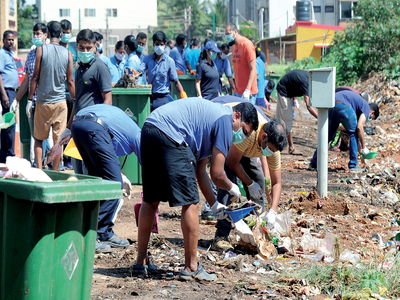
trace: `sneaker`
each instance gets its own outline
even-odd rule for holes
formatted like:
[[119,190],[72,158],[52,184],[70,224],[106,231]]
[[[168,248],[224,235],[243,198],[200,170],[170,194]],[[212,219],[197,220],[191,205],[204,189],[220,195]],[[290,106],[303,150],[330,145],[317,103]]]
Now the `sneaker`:
[[216,218],[213,216],[211,215],[213,214],[212,211],[209,211],[203,210],[201,214],[201,219],[207,221],[216,221]]
[[120,239],[115,233],[110,239],[104,241],[100,241],[104,244],[108,245],[113,248],[119,248],[128,247],[129,245],[129,244],[128,240],[124,239]]
[[225,252],[230,250],[234,250],[234,249],[230,243],[228,237],[229,236],[218,236],[216,237],[215,237],[212,243],[211,249],[215,251],[221,252]]
[[98,240],[96,241],[95,252],[98,253],[106,253],[111,252],[111,246],[103,243],[104,242],[102,242]]
[[311,171],[315,171],[317,167],[316,166],[316,165],[310,163],[309,166],[308,170]]
[[350,168],[350,172],[354,173],[365,172],[366,170],[362,168],[356,167],[354,168]]

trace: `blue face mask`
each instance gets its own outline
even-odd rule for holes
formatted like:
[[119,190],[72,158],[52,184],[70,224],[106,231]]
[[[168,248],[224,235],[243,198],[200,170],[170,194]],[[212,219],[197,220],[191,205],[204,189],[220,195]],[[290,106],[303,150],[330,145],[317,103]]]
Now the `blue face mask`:
[[62,37],[61,38],[61,42],[64,43],[68,43],[71,38],[71,34],[63,33]]
[[234,132],[233,130],[232,143],[234,144],[238,144],[242,142],[246,139],[246,137],[241,127],[237,132]]
[[94,52],[93,51],[91,52],[84,52],[78,51],[78,57],[81,62],[87,64],[85,63],[89,63],[92,59],[93,61],[94,56]]
[[139,45],[136,51],[140,53],[144,51],[144,47]]
[[43,37],[32,37],[32,43],[37,47],[39,47],[43,45]]
[[229,35],[225,35],[225,40],[226,38],[227,43],[230,43],[234,41],[236,39],[231,35],[233,34],[227,34]]

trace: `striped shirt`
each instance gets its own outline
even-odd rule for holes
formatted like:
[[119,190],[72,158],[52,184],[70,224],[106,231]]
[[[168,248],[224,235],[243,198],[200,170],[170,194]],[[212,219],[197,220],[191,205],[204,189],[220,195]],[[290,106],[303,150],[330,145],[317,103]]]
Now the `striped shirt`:
[[[32,50],[31,50],[28,55],[27,58],[25,65],[25,72],[28,76],[29,80],[29,89],[30,87],[31,79],[33,75],[34,71],[35,62],[36,54],[36,48]],[[37,96],[37,91],[36,89],[34,95],[32,98],[32,109],[35,105],[35,104]]]

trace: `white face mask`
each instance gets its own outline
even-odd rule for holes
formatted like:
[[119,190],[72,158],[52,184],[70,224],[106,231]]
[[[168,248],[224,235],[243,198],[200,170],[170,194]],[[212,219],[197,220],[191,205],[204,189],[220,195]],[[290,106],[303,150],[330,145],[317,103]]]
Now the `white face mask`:
[[227,55],[223,53],[221,55],[221,59],[224,60],[228,59],[227,58]]
[[121,61],[122,60],[124,59],[125,55],[121,54],[120,54],[118,51],[115,55],[116,58]]

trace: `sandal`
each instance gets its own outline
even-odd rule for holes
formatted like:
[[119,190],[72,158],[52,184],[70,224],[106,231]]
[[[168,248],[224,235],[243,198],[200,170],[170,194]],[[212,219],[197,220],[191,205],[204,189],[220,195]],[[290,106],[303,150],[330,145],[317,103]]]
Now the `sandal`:
[[157,271],[157,269],[158,269],[156,265],[150,263],[150,261],[149,257],[146,257],[146,261],[147,273],[151,274]]
[[179,278],[180,280],[189,281],[193,279],[196,279],[200,281],[207,281],[212,282],[217,280],[217,276],[214,274],[210,274],[206,272],[200,263],[199,263],[196,271],[191,273],[188,272],[183,269],[181,270],[179,274]]
[[131,267],[131,271],[132,275],[141,278],[145,278],[147,275],[147,265],[143,266],[144,265],[132,265]]
[[301,156],[304,154],[300,152],[299,151],[298,153],[296,149],[291,150],[293,151],[289,151],[289,153],[290,155]]

